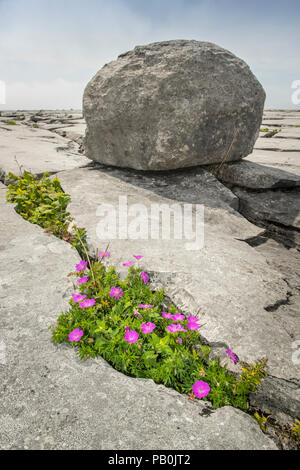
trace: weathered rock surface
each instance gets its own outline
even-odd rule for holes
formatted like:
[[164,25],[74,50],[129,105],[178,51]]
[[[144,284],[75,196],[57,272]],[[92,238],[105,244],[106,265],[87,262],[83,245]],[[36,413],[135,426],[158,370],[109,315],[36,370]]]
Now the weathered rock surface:
[[[4,202],[6,189],[0,182],[0,271],[1,321],[0,340],[2,346],[0,360],[0,449],[137,449],[276,449],[274,442],[264,435],[251,417],[235,409],[228,407],[212,412],[206,402],[194,402],[172,390],[156,385],[151,381],[133,379],[115,371],[103,360],[80,362],[71,347],[52,345],[48,327],[67,306],[67,300],[71,292],[71,282],[67,275],[78,260],[78,255],[69,245],[43,232],[39,227],[29,224],[14,212],[13,206]],[[171,435],[172,439],[166,439],[166,435]]]
[[267,228],[272,231],[276,232],[284,238],[290,241],[291,245],[300,245],[300,193],[299,189],[284,191],[279,189],[275,191],[269,190],[262,192],[250,192],[242,188],[234,188],[234,193],[238,196],[240,203],[239,207],[242,214],[253,223]]
[[300,161],[298,153],[294,152],[280,152],[268,150],[256,150],[256,148],[252,154],[245,158],[245,161],[251,161],[255,163],[284,170],[293,174],[300,176]]
[[239,198],[239,211],[249,220],[257,225],[266,228],[269,235],[289,246],[299,246],[300,241],[299,230],[300,197],[299,187],[300,169],[300,149],[299,145],[300,133],[300,113],[289,111],[265,111],[260,136],[268,135],[267,131],[275,129],[281,131],[267,139],[259,138],[256,142],[253,153],[240,162],[226,164],[217,172],[220,178]]
[[300,155],[300,140],[291,138],[286,139],[281,137],[281,133],[277,133],[273,138],[258,138],[255,144],[255,149],[262,150],[267,150],[283,152],[296,152]]
[[[90,246],[103,248],[94,230],[101,219],[96,215],[96,208],[103,202],[118,202],[118,196],[112,197],[112,188],[117,188],[117,194],[129,194],[129,202],[160,201],[205,204],[206,242],[202,258],[185,251],[184,241],[158,241],[159,250],[154,243],[147,249],[148,242],[137,240],[130,246],[123,240],[111,242],[112,261],[118,265],[138,251],[145,254],[144,268],[152,270],[153,286],[168,287],[168,295],[186,310],[201,308],[200,314],[204,321],[203,337],[212,341],[213,355],[224,357],[227,345],[236,350],[242,359],[273,355],[269,376],[258,393],[251,396],[251,405],[268,414],[282,424],[291,424],[300,414],[299,364],[292,363],[293,347],[300,338],[299,323],[300,300],[299,277],[299,251],[287,248],[264,235],[264,231],[250,223],[235,210],[244,208],[237,196],[201,168],[169,173],[149,173],[101,167],[101,175],[91,179],[93,169],[61,173],[69,186],[75,183],[73,211],[88,229]],[[103,360],[82,365],[77,361],[72,350],[50,345],[47,327],[67,305],[64,292],[68,287],[63,267],[59,266],[56,280],[50,258],[45,259],[46,245],[60,252],[53,261],[55,266],[62,264],[68,246],[50,237],[51,243],[45,245],[45,233],[21,220],[8,206],[0,208],[0,217],[10,218],[9,213],[22,224],[22,241],[17,226],[11,230],[21,243],[32,235],[28,228],[36,230],[43,235],[42,241],[33,238],[24,249],[25,262],[19,247],[17,257],[23,267],[31,259],[30,269],[23,271],[13,262],[11,267],[22,294],[16,308],[25,305],[20,316],[14,307],[20,291],[0,282],[5,294],[5,316],[0,315],[0,340],[10,332],[10,360],[15,354],[15,362],[0,365],[0,376],[4,371],[3,394],[3,437],[0,430],[0,448],[100,448],[121,447],[124,441],[129,448],[146,448],[135,432],[129,435],[125,426],[139,426],[143,422],[156,448],[163,448],[161,434],[156,430],[165,426],[161,422],[160,397],[165,395],[165,389],[130,379],[115,372]],[[299,154],[290,150],[289,139],[300,139],[300,112],[265,111],[262,126],[282,130],[267,141],[280,138],[280,151],[257,149],[243,161],[224,165],[229,187],[236,186],[250,194],[281,191],[280,204],[284,207],[286,194],[294,192],[300,173]],[[20,126],[56,137],[54,133],[62,134],[64,144],[72,152],[77,151],[86,127],[79,111],[1,112],[0,131],[11,136],[10,144],[14,149]],[[208,418],[223,422],[235,420],[232,434],[219,435],[216,443],[201,436],[201,441],[196,441],[195,448],[220,448],[224,445],[231,448],[235,433],[241,434],[237,420],[241,423],[241,430],[254,423],[237,417],[234,409],[219,410]],[[105,382],[104,395],[109,396],[112,392],[114,401],[120,400],[117,389],[119,383],[127,393],[120,405],[132,412],[135,421],[128,424],[127,415],[123,426],[119,422],[116,432],[112,428],[114,413],[104,415],[104,433],[100,430],[99,411],[115,405],[99,394]],[[132,409],[128,395],[146,396],[146,402],[159,401],[153,415],[158,427],[148,420],[145,402],[141,399],[141,410]],[[260,448],[261,443],[249,434],[241,436],[236,445],[243,449],[247,439],[250,446]],[[49,304],[49,293],[39,280],[45,277],[58,293]],[[44,164],[43,155],[36,153],[36,172],[51,171]],[[35,146],[34,134],[30,133],[26,145],[31,153]],[[0,253],[9,238],[14,239],[7,231],[0,243]],[[41,261],[47,265],[47,275],[33,265]],[[17,172],[17,166],[12,158],[5,170]],[[65,272],[72,270],[76,258],[73,252]],[[218,428],[213,423],[210,432],[206,426],[205,432],[211,436]],[[189,436],[190,427],[179,425],[185,436]],[[15,119],[19,126],[5,125],[7,119]],[[174,400],[175,392],[167,390],[168,401]],[[103,191],[94,190],[100,179],[104,186]],[[36,292],[32,308],[28,292]],[[91,399],[89,393],[96,397],[88,406],[81,406]],[[209,422],[199,416],[201,428]],[[191,436],[198,436],[199,430],[193,427]],[[296,229],[285,227],[284,231],[291,231],[293,238]],[[0,196],[7,190],[0,184]],[[171,418],[163,413],[162,419],[166,422]],[[273,223],[266,220],[268,232]],[[180,449],[182,436],[178,434],[178,445]],[[36,246],[35,254],[32,259],[32,246]],[[183,406],[178,404],[177,417]],[[6,263],[7,249],[2,256]],[[275,127],[267,126],[267,122],[274,123]],[[284,225],[274,224],[275,230]],[[41,338],[41,344],[37,344],[36,338]],[[8,253],[13,256],[14,246]],[[73,148],[68,140],[77,144]],[[7,308],[13,317],[6,315]],[[260,164],[253,167],[252,161]],[[169,256],[174,258],[169,265]],[[283,371],[279,371],[282,361]]]
[[233,186],[238,186],[244,188],[259,190],[282,188],[294,188],[300,186],[300,174],[299,176],[292,173],[275,168],[264,166],[266,165],[260,165],[250,161],[243,160],[243,161],[223,165],[218,172],[218,176],[223,182]]
[[228,51],[210,43],[195,41],[177,40],[141,46],[137,46],[134,50],[121,55],[117,60],[109,63],[100,70],[86,87],[83,100],[83,110],[87,125],[85,144],[87,157],[100,163],[143,170],[166,170],[221,162],[230,148],[227,161],[240,159],[251,153],[258,133],[263,111],[265,92],[245,62],[238,58]]
[[[287,332],[291,339],[291,360],[293,360],[293,353],[297,352],[293,347],[300,338],[299,329],[294,327],[300,323],[300,288],[299,284],[300,274],[300,252],[295,249],[288,249],[274,240],[263,236],[257,238],[253,245],[258,252],[263,255],[271,267],[281,273],[288,287],[287,296],[280,301],[279,303],[269,307],[273,315],[280,326],[280,329]],[[290,381],[281,380],[274,377],[268,377],[263,382],[262,388],[256,393],[251,395],[251,405],[256,407],[265,413],[270,415],[280,423],[292,425],[300,414],[300,382],[294,379]]]
[[[300,151],[298,143],[300,136],[300,112],[296,111],[268,111],[264,111],[263,121],[261,126],[261,130],[268,130],[270,131],[275,130],[280,131],[271,138],[267,139],[263,138],[256,141],[253,153],[245,158],[247,160],[270,167],[279,168],[288,172],[292,172],[296,175],[300,176],[300,161],[299,157]],[[262,138],[267,132],[260,132]]]
[[68,140],[45,129],[33,128],[20,123],[12,126],[4,124],[0,126],[0,173],[2,177],[11,171],[19,176],[20,170],[19,165],[24,169],[36,174],[41,174],[46,171],[52,173],[60,171],[84,166],[90,162],[87,158],[78,153],[78,144],[71,140]]
[[[122,170],[87,168],[58,174],[63,187],[72,197],[70,210],[80,226],[86,226],[88,233],[88,240],[91,250],[104,249],[110,242],[111,262],[118,267],[132,258],[133,253],[141,252],[145,257],[141,266],[152,274],[153,285],[164,288],[172,301],[185,312],[196,312],[200,310],[204,326],[201,330],[202,335],[212,344],[218,346],[221,342],[226,350],[228,346],[235,351],[242,360],[251,361],[263,357],[269,358],[270,374],[286,380],[300,380],[299,367],[291,362],[291,339],[288,333],[282,329],[269,307],[274,305],[287,296],[288,287],[279,272],[269,267],[264,257],[259,255],[252,247],[242,241],[258,235],[259,229],[249,223],[230,207],[216,203],[217,185],[215,191],[215,198],[210,204],[206,195],[197,194],[198,205],[205,200],[205,238],[204,247],[198,251],[187,251],[183,240],[153,240],[99,239],[97,235],[97,226],[103,219],[96,210],[102,204],[111,204],[118,209],[119,196],[127,196],[128,205],[143,204],[147,209],[146,217],[142,219],[141,224],[153,224],[150,209],[151,204],[170,204],[176,202],[182,206],[181,191],[177,190],[177,198],[167,184],[164,190],[161,182],[149,176],[148,183],[137,178],[134,173],[130,181],[129,171],[122,177]],[[300,335],[299,322],[295,319],[294,326],[296,335]]]

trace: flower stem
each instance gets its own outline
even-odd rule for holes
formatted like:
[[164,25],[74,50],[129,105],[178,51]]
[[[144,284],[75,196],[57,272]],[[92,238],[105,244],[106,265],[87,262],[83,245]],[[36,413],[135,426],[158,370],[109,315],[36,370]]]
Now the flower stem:
[[95,284],[96,285],[97,285],[94,274],[92,267],[92,266],[88,252],[85,245],[82,240],[79,230],[77,228],[77,235],[80,242],[86,255],[87,259],[89,265],[93,280]]

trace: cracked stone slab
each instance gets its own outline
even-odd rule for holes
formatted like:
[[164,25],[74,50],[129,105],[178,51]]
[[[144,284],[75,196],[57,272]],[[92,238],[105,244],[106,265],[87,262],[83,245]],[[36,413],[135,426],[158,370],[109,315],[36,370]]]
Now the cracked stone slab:
[[291,116],[287,116],[283,118],[274,118],[276,117],[271,118],[263,119],[263,126],[272,127],[294,127],[298,128],[299,125],[300,127],[300,116],[293,117]]
[[263,117],[264,120],[271,119],[279,119],[291,118],[300,119],[300,111],[295,109],[293,110],[289,109],[287,110],[264,110]]
[[292,427],[296,419],[298,419],[300,411],[300,388],[296,383],[279,380],[273,377],[266,377],[263,382],[261,389],[260,387],[256,393],[251,394],[250,399],[251,406],[254,406],[268,415],[273,416],[271,417],[283,425],[288,425]]
[[298,128],[282,128],[279,134],[278,132],[273,138],[277,140],[278,139],[295,139],[299,140],[300,138],[300,127]]
[[[300,340],[300,288],[299,284],[300,274],[300,254],[298,250],[294,249],[288,249],[274,240],[262,237],[255,249],[265,257],[269,265],[280,272],[284,277],[289,289],[287,299],[272,313],[280,324],[282,329],[290,335],[291,341],[291,361],[296,353],[296,342]],[[251,395],[251,405],[257,407],[265,413],[270,414],[281,423],[292,425],[296,419],[300,416],[300,382],[295,379],[289,382],[270,376],[263,382],[263,387],[256,393]]]
[[51,173],[83,166],[90,162],[86,157],[78,154],[78,145],[74,142],[69,141],[58,135],[43,129],[31,128],[22,124],[18,124],[14,126],[7,126],[12,130],[9,132],[0,128],[0,172],[5,175],[11,172],[20,175],[20,170],[18,164],[21,165],[23,170],[25,169],[35,174],[41,174],[46,171]]
[[262,137],[258,138],[255,144],[255,149],[260,150],[269,150],[283,152],[296,152],[300,153],[300,140],[290,138],[286,139],[281,137],[281,133],[278,133],[276,138],[264,138]]
[[286,298],[288,288],[280,273],[269,266],[265,258],[243,241],[252,233],[256,237],[260,230],[238,214],[229,204],[217,200],[218,186],[215,184],[215,194],[210,203],[208,196],[199,192],[196,199],[195,190],[192,183],[189,198],[205,203],[205,238],[204,247],[197,251],[186,251],[184,240],[161,240],[99,239],[97,233],[97,227],[104,218],[96,213],[101,204],[110,204],[117,208],[120,196],[127,196],[128,205],[143,204],[147,209],[147,214],[142,223],[152,225],[151,204],[170,204],[185,201],[179,186],[176,194],[172,187],[164,186],[149,175],[147,184],[134,173],[130,178],[128,171],[124,176],[123,170],[106,170],[94,168],[85,168],[67,172],[63,172],[58,175],[65,191],[71,195],[72,201],[69,208],[78,225],[87,228],[89,246],[92,251],[99,249],[103,250],[110,242],[111,263],[121,269],[122,263],[132,259],[132,255],[142,253],[145,257],[141,263],[141,267],[152,275],[153,286],[164,288],[171,301],[185,312],[192,313],[200,312],[202,326],[201,335],[212,344],[221,342],[236,352],[241,359],[249,362],[262,357],[268,357],[271,374],[287,380],[299,376],[299,367],[291,363],[291,339],[288,333],[282,329],[272,312],[267,312],[266,308]]
[[275,168],[257,164],[253,162],[242,160],[243,161],[223,165],[218,172],[218,176],[222,181],[231,185],[245,188],[261,190],[262,189],[289,188],[300,186],[300,174],[299,176],[292,173]]
[[263,226],[274,225],[280,231],[289,239],[297,245],[300,245],[300,193],[298,189],[288,191],[278,190],[274,191],[268,190],[261,192],[254,192],[241,188],[236,187],[233,190],[240,200],[240,211],[248,218],[255,223],[262,224]]
[[294,174],[300,176],[300,161],[299,156],[297,152],[285,152],[267,151],[254,149],[254,152],[245,158],[244,161],[251,161],[258,164],[265,165],[269,167],[273,167],[281,169]]
[[[4,202],[5,188],[0,182],[0,295],[1,299],[0,318],[0,338],[5,347],[5,357],[1,356],[0,371],[0,449],[112,449],[117,450],[138,449],[277,449],[275,443],[260,430],[256,422],[248,415],[230,407],[212,411],[206,402],[192,402],[188,397],[149,381],[130,378],[114,370],[103,359],[80,362],[73,349],[65,345],[51,344],[49,327],[67,306],[67,301],[72,291],[71,281],[67,276],[79,259],[76,251],[67,244],[44,232],[40,228],[25,221],[14,211],[13,205]],[[172,435],[172,439],[166,439],[166,435]]]

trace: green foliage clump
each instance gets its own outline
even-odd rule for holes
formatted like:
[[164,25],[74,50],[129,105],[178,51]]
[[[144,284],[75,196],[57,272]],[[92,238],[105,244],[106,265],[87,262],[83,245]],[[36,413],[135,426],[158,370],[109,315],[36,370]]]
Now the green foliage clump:
[[[215,408],[229,405],[247,410],[247,397],[251,391],[256,389],[263,371],[263,364],[250,366],[250,371],[244,372],[238,380],[218,359],[209,360],[210,347],[200,342],[199,332],[193,331],[171,333],[165,328],[173,322],[164,318],[162,312],[165,299],[163,290],[154,292],[143,282],[139,270],[131,267],[125,280],[120,279],[114,267],[107,268],[100,262],[93,262],[88,276],[89,280],[79,288],[80,293],[95,301],[95,306],[88,308],[83,308],[71,298],[69,311],[59,316],[52,337],[55,343],[67,342],[77,349],[79,355],[82,359],[101,356],[119,371],[134,377],[150,379],[183,393],[191,394],[193,384],[201,379],[210,385],[210,392],[207,398]],[[135,344],[128,343],[124,337],[126,327],[139,333],[139,337]],[[81,330],[83,335],[80,341],[70,343],[68,334],[77,329]],[[141,325],[149,322],[153,323],[157,326],[151,334],[142,334]],[[112,286],[122,288],[123,297],[116,300],[110,296]],[[152,309],[141,309],[139,304],[152,306]],[[171,314],[176,314],[176,308],[172,306],[168,309]],[[180,323],[187,329],[186,320]],[[82,273],[71,273],[80,277]],[[180,337],[182,342],[177,341]]]
[[248,364],[243,362],[241,363],[242,369],[242,373],[240,376],[241,380],[239,382],[238,386],[238,390],[242,390],[248,393],[254,392],[262,385],[261,382],[263,378],[267,375],[266,368],[267,370],[267,359],[262,359],[256,361],[252,364]]
[[266,425],[268,418],[265,417],[260,415],[258,412],[255,412],[253,416],[253,417],[259,425],[261,429],[265,434],[266,432]]
[[292,435],[295,441],[299,444],[300,444],[300,420],[296,419],[294,425],[292,429]]
[[30,222],[38,225],[42,227],[47,231],[52,233],[59,238],[64,240],[70,243],[77,248],[84,258],[85,254],[82,251],[82,246],[78,239],[78,232],[80,237],[85,241],[85,230],[82,229],[76,230],[76,234],[70,233],[69,228],[70,224],[73,220],[67,210],[67,207],[71,199],[69,195],[65,194],[62,189],[58,178],[51,179],[48,173],[45,173],[40,180],[34,175],[27,171],[24,171],[23,175],[19,177],[11,173],[8,174],[8,179],[11,183],[8,187],[6,198],[8,202],[15,203],[17,213]]
[[5,121],[4,124],[9,125],[17,125],[17,123],[16,122],[12,120],[7,120],[9,121]]
[[260,132],[265,133],[267,134],[263,137],[267,137],[272,138],[272,137],[282,131],[280,130],[282,129],[275,129],[271,130],[268,128],[262,128],[261,127]]

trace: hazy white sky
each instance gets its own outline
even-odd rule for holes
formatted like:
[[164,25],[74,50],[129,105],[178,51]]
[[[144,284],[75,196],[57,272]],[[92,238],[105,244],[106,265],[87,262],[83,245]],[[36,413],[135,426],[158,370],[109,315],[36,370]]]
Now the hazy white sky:
[[0,109],[81,108],[82,93],[87,82],[105,63],[115,59],[119,54],[141,44],[172,39],[193,39],[213,42],[230,50],[247,62],[266,90],[267,96],[266,108],[300,108],[291,102],[292,91],[291,87],[293,80],[300,80],[300,0],[252,0],[248,2],[239,0],[0,0],[0,81],[6,82],[6,105],[0,105]]

